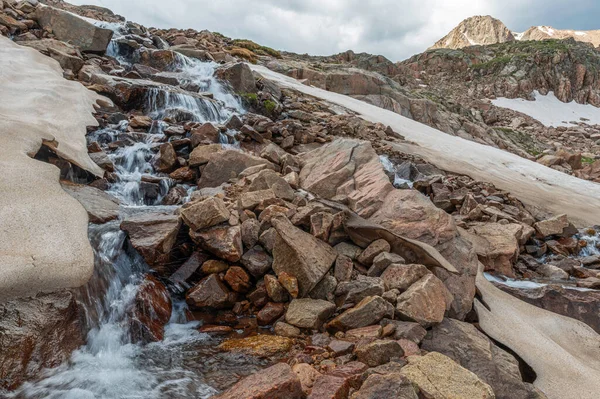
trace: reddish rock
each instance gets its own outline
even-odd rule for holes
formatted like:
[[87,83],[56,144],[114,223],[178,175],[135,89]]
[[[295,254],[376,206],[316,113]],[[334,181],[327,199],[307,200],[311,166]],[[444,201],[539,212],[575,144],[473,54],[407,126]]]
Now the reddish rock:
[[275,302],[285,302],[289,299],[288,293],[279,282],[275,276],[269,274],[264,276],[265,287],[270,298]]
[[171,143],[165,143],[160,146],[155,165],[158,172],[168,172],[174,169],[178,165],[177,155]]
[[199,308],[206,307],[220,309],[232,307],[235,302],[235,295],[229,291],[216,274],[212,274],[202,280],[187,293],[186,300],[189,304]]
[[251,287],[251,281],[249,276],[244,269],[238,266],[231,266],[227,271],[224,277],[224,279],[234,292],[244,293],[248,291]]
[[411,285],[419,280],[426,275],[431,273],[425,266],[417,264],[410,264],[406,265],[402,264],[393,264],[386,269],[381,276],[385,285],[385,290],[397,289],[401,291],[406,291]]
[[228,221],[230,217],[230,213],[221,199],[216,197],[212,197],[205,200],[188,204],[181,210],[181,215],[185,223],[194,231],[208,228],[219,224]]
[[345,338],[353,341],[357,341],[365,338],[371,340],[380,338],[383,334],[383,330],[382,326],[378,325],[372,325],[368,326],[349,330],[345,332]]
[[220,131],[211,123],[205,123],[202,125],[194,129],[190,132],[191,136],[190,136],[192,147],[195,148],[202,144],[211,144],[219,142],[219,137]]
[[334,339],[329,343],[327,347],[336,357],[352,353],[355,345],[354,343],[347,341],[340,340]]
[[229,264],[220,260],[217,260],[211,259],[204,262],[201,267],[201,272],[204,274],[211,274],[220,273],[225,271],[229,268]]
[[158,280],[152,276],[147,276],[144,281],[139,287],[135,298],[130,330],[133,342],[148,342],[161,341],[164,337],[164,326],[169,322],[172,309],[172,305],[170,297],[166,287]]
[[353,308],[349,309],[335,318],[327,324],[327,329],[330,329],[334,331],[346,331],[352,329],[368,326],[379,322],[382,318],[391,313],[393,314],[393,306],[379,296],[373,296],[365,298]]
[[196,178],[196,174],[193,169],[187,166],[186,166],[179,168],[169,174],[169,177],[172,179],[184,182],[190,182],[195,180]]
[[245,378],[223,393],[214,397],[216,399],[302,399],[304,395],[300,381],[289,365],[283,363],[279,363],[275,365],[251,375]]
[[371,367],[375,367],[387,363],[394,358],[398,358],[404,355],[402,348],[398,342],[391,340],[377,340],[366,344],[357,346],[355,353],[359,361],[366,364]]
[[384,252],[390,252],[391,248],[389,243],[383,239],[379,239],[371,243],[359,256],[357,260],[362,264],[368,266],[372,265],[374,259],[380,254]]
[[202,325],[198,330],[199,332],[217,335],[227,335],[233,332],[234,330],[233,328],[229,326],[213,325]]
[[368,369],[367,365],[358,361],[352,361],[340,366],[339,366],[326,374],[330,375],[344,378],[349,384],[353,389],[358,389],[362,383],[363,379],[363,373]]
[[293,366],[292,369],[298,376],[300,380],[302,387],[303,392],[307,395],[311,393],[313,386],[315,382],[322,374],[309,364],[305,363],[300,363]]
[[269,254],[260,246],[257,245],[252,248],[242,255],[241,262],[246,268],[254,277],[259,278],[271,270],[273,260]]
[[278,280],[281,285],[286,289],[292,298],[297,298],[299,294],[298,280],[293,276],[285,272],[283,272],[278,275]]
[[426,328],[443,320],[449,302],[448,297],[450,295],[444,285],[438,278],[431,274],[429,274],[415,283],[405,292],[400,295],[397,300],[396,311],[403,318],[417,322]]
[[192,240],[202,246],[206,251],[210,252],[219,257],[230,262],[236,262],[240,260],[243,252],[243,248],[241,238],[241,230],[240,226],[217,226],[208,229],[195,232],[191,231],[190,234]]
[[259,326],[264,326],[271,325],[281,317],[282,317],[285,312],[285,308],[283,304],[279,303],[269,302],[258,312],[257,317],[257,322]]
[[347,399],[349,394],[350,387],[348,381],[343,377],[328,375],[322,375],[315,381],[310,394],[307,399]]

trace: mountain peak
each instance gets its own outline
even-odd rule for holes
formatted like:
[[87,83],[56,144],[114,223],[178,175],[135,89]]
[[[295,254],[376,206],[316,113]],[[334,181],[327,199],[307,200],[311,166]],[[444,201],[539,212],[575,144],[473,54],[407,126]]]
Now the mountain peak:
[[488,15],[485,16],[476,16],[470,17],[464,20],[447,35],[434,44],[430,49],[443,48],[449,48],[456,49],[474,45],[482,45],[500,43],[516,40],[510,30],[505,26],[503,22]]

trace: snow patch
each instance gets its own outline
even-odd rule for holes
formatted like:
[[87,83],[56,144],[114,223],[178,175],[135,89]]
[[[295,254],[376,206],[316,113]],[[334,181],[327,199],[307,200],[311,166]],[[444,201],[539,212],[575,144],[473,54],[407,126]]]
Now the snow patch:
[[516,40],[518,41],[522,40],[523,36],[524,36],[525,32],[512,32],[513,35]]
[[579,122],[583,118],[587,119],[586,123],[591,125],[596,124],[600,124],[600,110],[592,105],[588,104],[579,104],[574,101],[567,103],[562,102],[556,98],[553,92],[549,92],[547,96],[541,95],[538,91],[534,91],[535,102],[519,98],[514,99],[500,98],[491,101],[497,106],[514,110],[526,114],[539,121],[546,126],[571,126],[575,124],[570,122]]
[[574,35],[581,36],[586,36],[587,34],[586,32],[578,31],[574,32],[576,34]]
[[538,26],[537,28],[542,32],[549,35],[549,36],[553,36],[555,32],[553,28],[546,26]]

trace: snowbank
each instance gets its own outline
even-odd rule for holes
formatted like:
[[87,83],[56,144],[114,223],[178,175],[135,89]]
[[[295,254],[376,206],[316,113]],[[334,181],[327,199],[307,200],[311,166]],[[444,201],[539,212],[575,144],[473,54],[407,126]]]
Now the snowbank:
[[491,101],[494,105],[523,113],[537,120],[546,126],[571,126],[575,124],[570,122],[584,122],[590,124],[600,124],[600,109],[588,104],[580,104],[573,101],[569,103],[564,103],[557,99],[553,92],[549,92],[547,96],[541,95],[538,91],[534,91],[535,102],[519,98],[512,99],[504,98],[499,98]]
[[64,79],[59,63],[30,48],[19,46],[0,35],[0,301],[19,296],[33,295],[39,292],[79,286],[86,283],[93,270],[93,253],[87,237],[87,213],[79,202],[64,192],[59,183],[59,171],[57,167],[31,158],[43,143],[54,149],[58,155],[99,176],[104,172],[88,157],[85,136],[87,125],[98,125],[92,114],[94,103],[101,98],[78,83]]

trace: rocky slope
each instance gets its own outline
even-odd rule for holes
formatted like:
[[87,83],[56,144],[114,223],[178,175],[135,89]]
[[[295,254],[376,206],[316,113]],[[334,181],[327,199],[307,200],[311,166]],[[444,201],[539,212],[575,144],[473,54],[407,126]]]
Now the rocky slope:
[[465,19],[456,27],[445,36],[428,49],[448,48],[453,49],[457,49],[475,45],[484,45],[508,42],[516,40],[510,30],[499,20],[489,16],[475,16]]
[[590,43],[595,47],[600,47],[600,30],[577,31],[571,30],[562,30],[553,28],[549,26],[533,26],[524,32],[519,34],[515,34],[518,39],[523,41],[532,40],[561,39],[567,39],[571,38],[577,41],[586,43]]
[[[576,231],[565,216],[547,218],[530,212],[515,196],[490,184],[444,171],[399,147],[412,146],[390,126],[366,121],[345,108],[254,72],[243,60],[255,61],[318,86],[383,106],[429,124],[456,123],[457,130],[478,118],[450,111],[410,86],[409,68],[369,54],[346,53],[331,57],[306,57],[278,52],[249,41],[235,41],[207,31],[149,30],[134,23],[120,24],[106,54],[82,41],[68,45],[70,29],[61,30],[29,2],[2,3],[4,32],[58,61],[64,76],[114,100],[96,111],[99,128],[90,127],[87,138],[89,156],[104,170],[101,176],[93,176],[47,145],[35,154],[36,161],[58,166],[65,190],[83,204],[91,220],[90,235],[97,252],[94,283],[74,292],[89,314],[85,324],[71,294],[62,292],[29,299],[14,299],[0,305],[0,365],[20,364],[27,373],[0,372],[0,389],[16,389],[21,397],[51,396],[58,389],[81,395],[81,390],[112,397],[137,394],[155,386],[161,394],[182,397],[215,396],[222,398],[380,398],[385,397],[544,398],[522,360],[501,348],[478,328],[478,315],[473,312],[478,264],[491,273],[598,289],[597,259],[577,256],[596,249],[596,231]],[[39,380],[41,368],[58,365],[79,343],[82,324],[95,328],[87,338],[93,342],[119,326],[124,330],[109,344],[142,354],[132,362],[99,362],[106,374],[80,369],[83,356],[93,356],[92,348],[83,348],[73,361]],[[564,295],[551,305],[548,299],[537,302],[541,307],[564,311],[597,329],[597,322],[577,295]],[[99,20],[118,22],[123,20],[106,10],[51,1],[55,6]],[[171,337],[169,344],[186,343],[172,358],[167,351],[152,352],[170,333],[191,327],[189,335]],[[52,9],[53,18],[65,18],[79,38],[88,38],[93,26]],[[131,383],[128,372],[149,364],[153,367],[133,393],[116,390]],[[106,272],[116,265],[126,276],[122,286]],[[86,374],[101,374],[105,384],[80,383]],[[196,350],[197,329],[212,349]],[[98,313],[108,312],[110,323],[98,327]],[[35,355],[23,357],[20,351],[25,340]],[[172,320],[172,314],[199,322],[191,325]],[[586,398],[586,383],[569,391]],[[535,361],[545,378],[549,374],[541,357]],[[222,62],[213,75],[212,67],[196,60]],[[560,388],[549,386],[549,398],[560,397]],[[578,323],[572,330],[589,334],[590,328]],[[597,306],[597,297],[587,296],[588,306]],[[595,366],[592,362],[579,369],[589,373]],[[44,331],[53,331],[50,349]],[[116,384],[108,376],[127,375]],[[200,356],[201,367],[188,368]],[[185,301],[189,311],[176,313]],[[18,388],[25,378],[33,384]],[[111,307],[102,308],[102,295]]]

